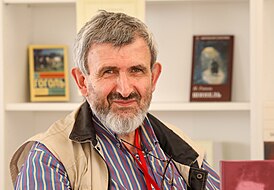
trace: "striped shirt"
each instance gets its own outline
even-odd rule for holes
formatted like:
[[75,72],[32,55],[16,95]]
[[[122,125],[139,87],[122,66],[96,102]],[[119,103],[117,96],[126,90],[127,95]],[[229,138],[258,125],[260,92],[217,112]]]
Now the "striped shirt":
[[27,159],[21,168],[19,173],[17,177],[16,185],[15,185],[14,189],[19,190],[46,190],[50,189],[54,190],[69,190],[71,189],[68,177],[64,167],[55,157],[43,144],[36,142],[32,147]]
[[[111,187],[112,190],[126,190],[147,189],[145,179],[142,171],[134,160],[131,154],[125,149],[123,144],[116,137],[111,131],[107,129],[100,123],[96,117],[92,117],[94,122],[100,144],[103,150],[104,157],[110,171]],[[71,189],[68,177],[64,167],[44,145],[40,143],[35,143],[31,150],[29,155],[25,163],[22,167],[18,176],[15,188],[24,190],[31,189],[61,189]],[[167,189],[171,189],[186,190],[186,183],[174,166],[173,162],[170,162],[166,169],[166,164],[163,160],[167,161],[170,158],[162,150],[151,126],[148,120],[146,119],[140,129],[140,136],[143,150],[145,155],[149,173],[152,178],[158,184],[160,188]],[[207,190],[214,190],[219,189],[219,176],[212,170],[205,160],[202,167],[209,172],[206,187]]]
[[[134,189],[146,189],[146,182],[142,171],[134,160],[131,154],[125,149],[123,145],[115,136],[110,130],[108,130],[94,117],[93,122],[94,120],[96,130],[99,137],[99,142],[103,150],[104,156],[110,172],[111,178],[111,186],[113,190]],[[163,177],[162,177],[165,171],[165,162],[160,160],[168,160],[168,158],[162,150],[158,142],[150,124],[146,119],[144,123],[140,128],[140,136],[143,150],[147,150],[145,152],[147,164],[149,171],[150,176],[154,179],[157,184],[161,187]],[[167,182],[173,179],[173,189],[179,189],[186,190],[186,184],[175,168],[172,162],[167,166],[168,167],[164,176],[165,178],[163,185],[164,185],[164,189],[171,189],[172,185]],[[173,178],[172,169],[175,173]]]

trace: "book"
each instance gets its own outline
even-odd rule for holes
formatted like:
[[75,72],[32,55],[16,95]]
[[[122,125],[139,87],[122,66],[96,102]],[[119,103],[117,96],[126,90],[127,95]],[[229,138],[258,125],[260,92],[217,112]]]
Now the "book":
[[264,159],[267,160],[274,160],[274,142],[272,141],[265,141],[264,144]]
[[190,97],[190,101],[200,102],[217,101],[231,101],[231,94],[232,72],[233,53],[234,37],[233,35],[194,35],[193,38],[193,48],[192,65],[191,84]]
[[62,45],[30,45],[28,49],[29,51],[29,68],[30,90],[30,102],[45,101],[68,101],[69,99],[68,71],[67,54],[67,47]]
[[274,160],[242,160],[236,161],[220,161],[221,190],[273,190],[274,188]]

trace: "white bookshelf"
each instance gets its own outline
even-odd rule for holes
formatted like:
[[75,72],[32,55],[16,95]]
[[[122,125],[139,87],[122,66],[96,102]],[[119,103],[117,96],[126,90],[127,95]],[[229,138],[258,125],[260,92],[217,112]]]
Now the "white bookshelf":
[[[270,110],[274,107],[274,95],[272,54],[274,50],[274,26],[273,22],[274,14],[274,0],[146,0],[146,22],[154,34],[159,46],[159,60],[163,66],[163,73],[160,77],[158,86],[153,96],[153,100],[150,111],[163,120],[178,126],[194,139],[208,140],[221,145],[222,149],[218,159],[263,159],[263,129],[265,125],[266,114],[271,114]],[[70,78],[70,102],[64,103],[29,103],[27,63],[27,52],[26,48],[28,44],[65,44],[69,46],[69,67],[73,67],[72,58],[72,45],[76,30],[76,23],[75,0],[2,0],[0,7],[0,22],[1,28],[0,35],[0,105],[0,146],[1,150],[0,163],[0,189],[12,189],[8,171],[8,164],[10,157],[17,147],[33,134],[46,130],[52,122],[64,116],[72,110],[79,106],[82,99],[78,94],[75,83]],[[192,49],[192,38],[193,34],[231,34],[235,36],[234,58],[233,63],[232,102],[200,103],[189,102]],[[217,170],[219,160],[215,160],[214,166]]]

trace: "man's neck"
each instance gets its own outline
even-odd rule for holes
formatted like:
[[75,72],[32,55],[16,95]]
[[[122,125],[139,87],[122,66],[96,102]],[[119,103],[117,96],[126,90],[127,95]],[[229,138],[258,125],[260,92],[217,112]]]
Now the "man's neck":
[[[122,135],[118,135],[118,138],[123,140],[124,141],[128,142],[128,143],[124,143],[124,144],[130,152],[135,153],[136,153],[136,148],[133,146],[131,145],[134,145],[135,135],[135,129],[134,131],[128,134]],[[128,144],[129,142],[131,144]]]

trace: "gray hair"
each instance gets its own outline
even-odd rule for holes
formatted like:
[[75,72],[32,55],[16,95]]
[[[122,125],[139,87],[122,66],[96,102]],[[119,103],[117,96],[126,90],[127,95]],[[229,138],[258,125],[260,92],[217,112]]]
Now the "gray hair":
[[78,33],[75,41],[74,48],[74,61],[76,65],[81,71],[83,73],[87,75],[89,74],[89,71],[87,61],[87,56],[91,46],[94,44],[106,43],[110,43],[117,47],[121,47],[128,44],[132,43],[136,38],[136,37],[140,37],[144,39],[148,46],[151,54],[151,69],[157,58],[157,47],[152,34],[144,23],[138,19],[134,17],[129,16],[123,13],[116,13],[104,11],[100,11],[100,12],[84,25]]

